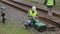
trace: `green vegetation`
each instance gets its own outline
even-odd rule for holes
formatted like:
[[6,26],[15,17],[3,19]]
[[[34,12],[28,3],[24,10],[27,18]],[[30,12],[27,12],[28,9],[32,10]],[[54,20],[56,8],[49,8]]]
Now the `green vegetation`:
[[10,22],[7,24],[3,25],[0,20],[0,34],[31,34],[35,31],[33,30],[34,31],[31,30],[29,31],[25,29],[21,26],[14,22]]

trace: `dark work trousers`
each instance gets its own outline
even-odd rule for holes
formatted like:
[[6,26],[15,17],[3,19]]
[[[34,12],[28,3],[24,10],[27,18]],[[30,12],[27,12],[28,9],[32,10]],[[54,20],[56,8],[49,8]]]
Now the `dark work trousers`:
[[5,24],[5,19],[3,15],[2,18],[2,23]]
[[47,6],[48,16],[52,16],[53,11],[52,10],[53,6]]

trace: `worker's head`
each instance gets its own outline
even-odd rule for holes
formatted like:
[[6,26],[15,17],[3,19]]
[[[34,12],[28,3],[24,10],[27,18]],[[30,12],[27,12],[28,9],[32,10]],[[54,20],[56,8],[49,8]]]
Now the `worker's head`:
[[36,10],[36,6],[33,6],[32,9],[32,11],[35,11]]
[[6,7],[2,6],[0,9],[3,11],[4,11]]

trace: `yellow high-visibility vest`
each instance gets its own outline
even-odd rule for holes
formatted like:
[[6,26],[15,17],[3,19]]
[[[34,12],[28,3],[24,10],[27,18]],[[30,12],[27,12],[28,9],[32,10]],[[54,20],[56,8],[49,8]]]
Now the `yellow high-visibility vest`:
[[35,16],[33,17],[37,16],[37,11],[35,10],[33,14],[32,10],[29,11],[30,16]]
[[53,0],[47,0],[47,1],[46,5],[49,6],[55,5],[53,3]]

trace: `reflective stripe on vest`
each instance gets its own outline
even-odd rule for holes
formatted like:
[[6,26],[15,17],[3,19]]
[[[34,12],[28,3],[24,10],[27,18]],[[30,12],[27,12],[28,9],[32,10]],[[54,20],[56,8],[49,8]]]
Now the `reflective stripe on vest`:
[[47,0],[47,1],[46,5],[50,6],[53,5],[53,0]]
[[32,10],[29,11],[30,16],[36,16],[37,15],[37,11],[35,10],[33,14]]

